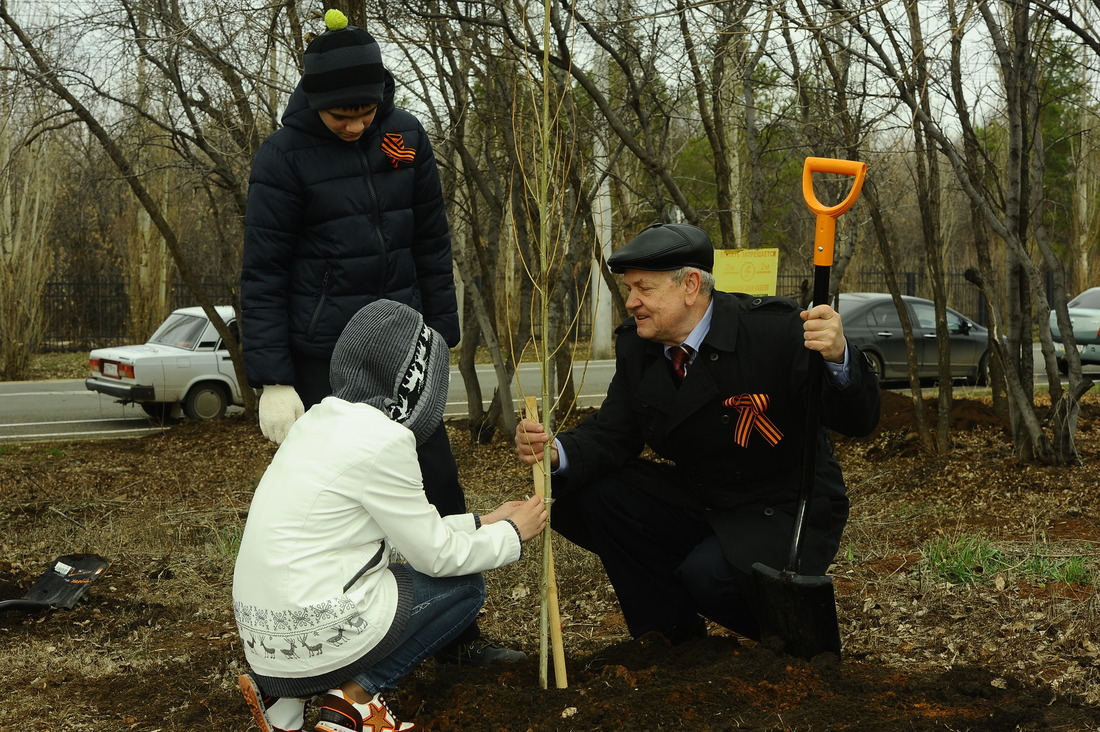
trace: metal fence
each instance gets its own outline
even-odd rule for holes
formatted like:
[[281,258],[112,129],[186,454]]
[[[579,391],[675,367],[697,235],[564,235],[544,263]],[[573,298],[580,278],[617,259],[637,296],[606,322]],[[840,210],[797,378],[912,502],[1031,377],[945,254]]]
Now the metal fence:
[[[41,351],[79,351],[99,347],[126,343],[128,338],[134,342],[143,342],[143,338],[132,339],[128,336],[129,300],[126,284],[120,281],[84,281],[80,282],[47,282],[43,297],[43,309],[45,321],[45,330]],[[217,304],[231,303],[234,296],[230,287],[222,283],[201,283],[206,294]],[[197,304],[187,287],[181,283],[176,283],[171,290],[172,309]]]
[[[967,281],[962,272],[952,272],[945,275],[945,287],[947,295],[947,306],[971,318],[981,325],[988,326],[988,305],[976,286]],[[855,271],[849,270],[845,274],[842,284],[842,292],[889,292],[886,272],[881,270],[869,270]],[[925,272],[901,272],[894,275],[899,282],[902,295],[932,299],[932,289],[929,275]],[[802,281],[808,280],[812,290],[812,275],[782,275],[778,276],[777,293],[789,296],[799,293]]]
[[[120,281],[86,281],[82,282],[48,282],[43,297],[46,326],[42,347],[43,351],[80,351],[98,347],[121,344],[133,339],[128,336],[129,300],[125,283]],[[987,325],[987,306],[976,287],[965,281],[961,272],[947,274],[948,306],[972,318],[982,325]],[[843,291],[887,292],[886,272],[873,270],[849,271],[844,275]],[[903,272],[896,275],[902,286],[902,294],[931,299],[931,288],[927,272]],[[804,281],[812,283],[812,274],[803,275],[793,274],[778,275],[777,294],[796,297]],[[224,283],[201,283],[207,295],[215,304],[232,304],[235,296],[230,286]],[[172,308],[196,305],[194,298],[182,283],[176,283],[172,290]],[[580,320],[581,337],[588,337],[590,330],[590,321],[586,312]]]

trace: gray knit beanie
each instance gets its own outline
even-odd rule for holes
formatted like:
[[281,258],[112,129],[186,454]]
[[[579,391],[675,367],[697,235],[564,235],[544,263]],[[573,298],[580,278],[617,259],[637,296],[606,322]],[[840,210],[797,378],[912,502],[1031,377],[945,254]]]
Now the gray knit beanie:
[[424,324],[422,316],[410,307],[390,300],[378,300],[362,308],[353,316],[337,341],[330,364],[330,380],[334,396],[349,402],[365,403],[375,407],[413,432],[419,445],[433,433],[441,422],[447,399],[449,380],[449,353],[446,343],[438,333]]
[[378,44],[370,34],[357,27],[347,25],[347,19],[339,10],[331,9],[325,15],[327,30],[312,41],[306,48],[303,59],[304,71],[301,84],[310,108],[317,111],[339,108],[354,108],[383,102],[385,72]]

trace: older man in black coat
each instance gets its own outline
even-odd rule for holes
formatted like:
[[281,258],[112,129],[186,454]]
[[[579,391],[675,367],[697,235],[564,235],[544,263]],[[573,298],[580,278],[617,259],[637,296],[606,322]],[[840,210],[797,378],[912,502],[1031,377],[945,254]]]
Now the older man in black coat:
[[[608,259],[613,272],[622,273],[632,319],[618,329],[616,371],[600,410],[574,429],[552,436],[538,423],[526,419],[516,429],[518,457],[529,465],[548,451],[553,480],[552,526],[568,539],[600,556],[634,637],[656,630],[675,642],[706,634],[704,617],[750,638],[759,636],[751,571],[755,562],[784,567],[789,552],[801,475],[802,444],[805,438],[819,440],[814,500],[808,508],[800,572],[823,575],[835,556],[848,515],[845,483],[824,428],[855,437],[873,431],[880,414],[879,382],[856,347],[846,342],[840,315],[826,304],[802,312],[793,300],[713,291],[713,246],[703,230],[685,224],[659,224],[647,229]],[[806,436],[807,379],[812,351],[825,360],[820,412],[823,429]],[[655,455],[642,459],[645,447]]]

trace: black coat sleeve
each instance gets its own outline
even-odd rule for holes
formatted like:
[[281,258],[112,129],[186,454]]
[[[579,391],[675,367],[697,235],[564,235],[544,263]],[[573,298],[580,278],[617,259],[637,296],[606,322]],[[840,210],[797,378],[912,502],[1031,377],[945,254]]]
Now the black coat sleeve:
[[418,286],[422,299],[422,311],[426,324],[441,334],[451,349],[459,344],[460,334],[449,227],[437,163],[428,137],[421,127],[421,141],[415,179],[414,213],[415,227],[412,250],[417,274]]
[[273,384],[294,384],[294,373],[290,356],[290,326],[288,312],[291,265],[300,233],[303,204],[302,189],[280,149],[266,142],[258,153],[251,172],[247,203],[241,277],[242,336],[248,382],[254,387]]
[[850,382],[842,388],[837,386],[834,380],[826,374],[822,391],[821,414],[822,424],[831,430],[850,437],[860,437],[871,433],[877,426],[881,412],[881,392],[878,380],[867,361],[858,348],[849,342],[848,346]]

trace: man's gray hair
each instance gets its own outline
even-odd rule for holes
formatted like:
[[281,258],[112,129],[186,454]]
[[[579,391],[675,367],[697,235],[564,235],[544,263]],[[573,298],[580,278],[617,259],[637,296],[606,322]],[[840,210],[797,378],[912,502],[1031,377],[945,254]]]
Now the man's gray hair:
[[715,286],[715,279],[713,273],[705,270],[693,267],[682,267],[678,269],[671,271],[671,279],[678,286],[689,272],[694,271],[699,273],[701,278],[700,289],[700,293],[707,296],[711,295]]

